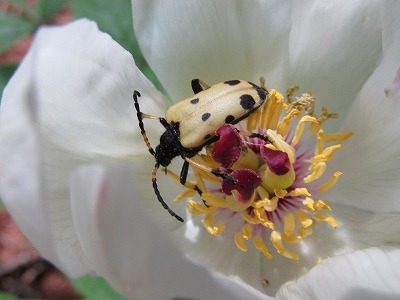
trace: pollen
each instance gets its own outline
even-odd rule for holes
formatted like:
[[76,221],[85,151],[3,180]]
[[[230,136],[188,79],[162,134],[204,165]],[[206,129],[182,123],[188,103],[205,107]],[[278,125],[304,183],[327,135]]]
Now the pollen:
[[[323,128],[325,123],[338,118],[338,114],[329,112],[324,106],[319,114],[315,112],[316,97],[310,92],[294,97],[300,87],[295,86],[288,89],[285,96],[273,89],[269,89],[268,98],[260,108],[236,125],[236,130],[231,127],[220,127],[217,131],[222,134],[216,142],[205,147],[204,151],[194,156],[190,165],[195,181],[187,181],[183,187],[187,188],[173,200],[180,201],[189,198],[186,205],[192,218],[201,218],[207,232],[213,236],[228,235],[239,251],[249,252],[249,247],[253,247],[267,259],[272,259],[276,254],[294,260],[302,259],[293,248],[312,235],[315,224],[319,222],[326,223],[330,231],[338,227],[337,221],[330,214],[332,209],[326,200],[313,195],[317,191],[322,193],[334,187],[342,174],[339,170],[331,170],[331,162],[336,152],[341,150],[345,142],[354,133],[326,133]],[[180,181],[178,176],[168,170],[167,172],[176,182]],[[229,157],[229,165],[224,159]]]

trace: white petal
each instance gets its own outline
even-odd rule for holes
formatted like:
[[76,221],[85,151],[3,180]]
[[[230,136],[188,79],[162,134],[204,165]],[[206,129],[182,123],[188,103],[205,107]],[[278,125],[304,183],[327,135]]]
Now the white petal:
[[106,277],[118,291],[129,297],[138,297],[142,299],[166,299],[174,297],[205,299],[244,299],[250,297],[255,300],[265,296],[240,283],[218,274],[210,273],[207,269],[185,257],[177,247],[168,232],[152,219],[147,210],[143,207],[141,199],[137,199],[137,193],[131,185],[136,179],[137,166],[132,166],[107,168],[100,166],[81,167],[71,178],[71,193],[73,200],[74,219],[79,229],[79,237],[88,256],[96,267],[98,274]]
[[[37,123],[37,116],[33,107],[35,103],[32,90],[32,56],[24,59],[23,63],[19,68],[13,80],[4,91],[0,111],[0,194],[3,202],[12,216],[29,240],[34,241],[39,251],[46,257],[54,262],[58,261],[51,236],[48,218],[43,200],[43,186],[41,182],[43,175],[41,164],[40,135]],[[23,77],[29,78],[26,81]]]
[[320,105],[328,105],[329,110],[336,113],[341,113],[345,112],[365,82],[373,72],[382,55],[382,18],[381,11],[382,1],[345,1],[320,1],[311,0],[307,1],[293,1],[293,21],[292,30],[290,36],[290,48],[289,57],[291,70],[289,83],[299,85],[303,92],[310,90],[317,98]]
[[[400,24],[396,23],[397,28],[391,27],[391,31],[387,30],[386,41],[385,52],[381,63],[366,83],[349,111],[341,131],[345,132],[351,130],[355,133],[349,140],[343,143],[343,148],[335,153],[334,158],[329,164],[337,169],[331,171],[342,171],[343,175],[336,186],[328,191],[327,200],[343,203],[376,212],[400,212],[400,202],[398,198],[400,191],[400,120],[397,115],[400,108],[400,94],[384,92],[392,87],[400,67]],[[387,6],[387,17],[390,21],[397,17],[397,10]]]
[[134,27],[136,35],[143,53],[163,85],[175,101],[185,98],[192,94],[190,87],[190,79],[199,78],[210,84],[231,79],[246,79],[258,84],[259,76],[266,76],[267,84],[276,88],[287,87],[288,58],[288,39],[291,23],[290,2],[274,1],[151,1],[146,0],[142,1],[132,0]]
[[[139,90],[143,96],[140,100],[143,112],[158,114],[165,110],[163,106],[165,100],[149,81],[137,69],[130,54],[113,41],[107,34],[101,33],[93,22],[81,20],[62,27],[45,27],[40,29],[26,58],[6,89],[3,98],[3,104],[14,101],[25,103],[31,95],[35,101],[24,105],[32,105],[39,118],[30,120],[26,110],[17,111],[21,116],[13,115],[15,120],[27,118],[31,123],[26,122],[18,126],[12,133],[19,138],[28,135],[33,128],[40,130],[40,140],[27,145],[20,139],[11,145],[16,149],[22,148],[21,153],[8,151],[4,161],[10,180],[16,180],[20,189],[25,188],[27,181],[39,186],[35,179],[44,180],[45,196],[41,195],[42,207],[37,207],[44,216],[43,221],[50,219],[50,229],[58,250],[60,262],[44,250],[43,254],[73,277],[90,271],[90,265],[81,250],[72,221],[69,199],[68,181],[70,171],[80,164],[95,161],[129,160],[132,155],[139,153],[148,153],[139,131],[132,95],[134,89]],[[35,154],[35,151],[45,153],[37,164],[44,169],[44,175],[36,175],[23,170],[29,166],[30,161],[21,161],[21,167],[15,168],[8,164],[12,156]],[[147,126],[149,135],[158,135],[162,126],[155,120]],[[22,206],[25,197],[29,199],[31,190],[27,190],[25,194],[4,202],[13,201],[14,207]],[[46,246],[36,235],[30,239],[39,248]],[[19,93],[16,86],[31,86],[31,91]],[[5,105],[1,107],[3,116],[10,114],[9,106]],[[21,213],[16,219],[24,219],[27,215],[21,209]],[[8,199],[6,187],[1,190]],[[6,132],[5,137],[11,134]]]
[[400,296],[400,271],[398,263],[400,260],[400,249],[393,247],[386,247],[384,248],[372,248],[329,259],[322,262],[305,275],[293,282],[288,283],[283,286],[277,295],[277,299],[398,299]]

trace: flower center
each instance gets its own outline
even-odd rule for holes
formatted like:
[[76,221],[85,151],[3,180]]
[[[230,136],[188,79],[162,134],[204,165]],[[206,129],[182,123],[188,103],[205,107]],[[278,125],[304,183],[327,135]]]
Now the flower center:
[[[352,132],[341,134],[325,134],[321,127],[327,119],[338,118],[338,114],[330,114],[324,106],[319,117],[315,114],[314,109],[316,98],[309,92],[293,100],[293,94],[299,87],[293,87],[287,91],[287,102],[277,90],[269,90],[268,101],[244,121],[237,125],[237,129],[229,124],[221,127],[216,131],[219,141],[206,147],[205,153],[196,155],[193,159],[197,162],[210,168],[222,170],[230,177],[221,179],[202,169],[192,168],[197,182],[187,182],[188,189],[174,199],[175,202],[188,197],[193,197],[196,192],[192,187],[197,186],[201,191],[202,203],[192,199],[186,204],[193,218],[202,217],[205,228],[211,235],[218,236],[224,233],[227,226],[234,226],[241,229],[232,237],[236,245],[242,251],[248,252],[248,241],[252,240],[254,247],[260,251],[268,258],[272,258],[271,247],[286,258],[299,259],[298,255],[287,248],[287,244],[299,242],[312,233],[313,221],[322,221],[330,223],[333,228],[337,227],[335,219],[329,215],[331,209],[327,201],[314,199],[312,195],[315,191],[324,192],[334,185],[342,173],[336,171],[327,182],[319,183],[318,179],[325,173],[328,163],[335,151],[341,148],[340,143],[351,136]],[[178,178],[173,172],[168,171],[171,176]],[[325,148],[326,143],[332,144]]]

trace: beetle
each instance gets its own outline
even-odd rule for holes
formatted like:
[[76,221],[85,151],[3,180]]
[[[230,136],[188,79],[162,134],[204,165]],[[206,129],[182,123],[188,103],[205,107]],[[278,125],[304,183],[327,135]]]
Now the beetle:
[[[181,156],[184,161],[180,176],[180,184],[185,185],[188,172],[189,164],[210,172],[214,175],[230,181],[234,185],[237,181],[219,169],[211,169],[198,163],[191,158],[200,152],[206,146],[218,140],[215,131],[225,124],[235,124],[246,118],[255,111],[266,101],[268,92],[264,85],[263,78],[260,78],[260,87],[246,80],[229,80],[210,86],[198,79],[193,79],[191,83],[193,91],[195,95],[179,102],[167,109],[165,118],[147,114],[141,112],[138,99],[141,95],[136,89],[133,93],[133,98],[141,133],[150,153],[155,157],[156,162],[152,174],[152,183],[154,191],[159,201],[168,212],[182,223],[183,219],[170,209],[163,199],[157,185],[156,173],[160,166],[167,167],[175,157]],[[166,131],[160,136],[160,143],[154,150],[147,137],[143,122],[143,118],[158,119]],[[259,134],[253,133],[249,137],[266,138]],[[200,188],[194,188],[201,194]]]

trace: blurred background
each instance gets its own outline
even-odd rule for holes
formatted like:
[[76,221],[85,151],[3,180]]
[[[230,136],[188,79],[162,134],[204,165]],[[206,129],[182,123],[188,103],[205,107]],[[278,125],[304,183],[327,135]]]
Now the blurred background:
[[[107,33],[133,55],[137,65],[148,78],[160,89],[160,85],[141,54],[134,35],[132,25],[131,4],[130,0],[0,0],[0,89],[1,93],[16,69],[19,63],[29,48],[33,36],[38,27],[45,24],[58,25],[64,24],[79,18],[88,18],[96,21],[100,30]],[[0,198],[0,300],[31,299],[126,299],[111,289],[103,279],[91,276],[86,276],[76,280],[70,280],[48,262],[41,258],[20,231],[3,206]]]

